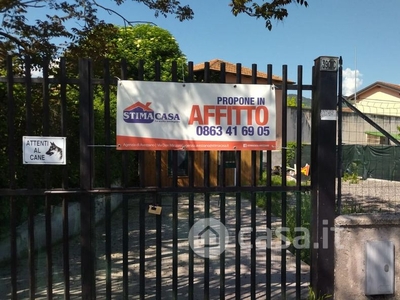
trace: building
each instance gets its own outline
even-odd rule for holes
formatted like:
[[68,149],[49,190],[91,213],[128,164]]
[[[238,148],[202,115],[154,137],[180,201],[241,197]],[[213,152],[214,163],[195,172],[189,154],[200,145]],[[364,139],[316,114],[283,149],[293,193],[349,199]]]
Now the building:
[[[220,184],[218,181],[220,169],[223,163],[226,169],[225,170],[226,185],[234,185],[236,180],[235,171],[236,164],[234,151],[227,151],[223,156],[221,151],[210,151],[210,176],[209,181],[211,186],[216,186]],[[218,59],[209,60],[210,82],[220,82],[220,76],[221,64],[225,62],[225,70],[226,74],[225,79],[225,83],[236,83],[237,67],[235,64]],[[172,151],[161,151],[161,157],[162,171],[161,178],[163,186],[172,185]],[[188,169],[188,158],[187,151],[178,151],[178,186],[189,186]],[[241,151],[241,185],[250,185],[252,178],[251,170],[252,162],[251,151]],[[194,155],[195,174],[194,183],[195,186],[204,186],[204,177],[202,173],[204,162],[204,152],[196,151]],[[200,63],[193,66],[193,70],[196,82],[204,82],[206,63]],[[250,84],[253,82],[253,70],[247,67],[241,66],[241,83]],[[146,167],[156,169],[155,151],[146,151],[145,155]],[[257,70],[256,80],[257,84],[268,84],[268,74]],[[262,155],[261,151],[257,151],[256,166],[256,172],[257,180],[259,179]],[[278,90],[276,94],[277,108],[276,114],[278,119],[281,114],[281,108],[280,101],[282,93]],[[146,185],[156,185],[156,178],[151,172],[147,172]],[[280,122],[277,122],[277,147],[280,148],[281,130]],[[272,75],[272,84],[282,84],[282,78],[278,76]],[[288,80],[289,85],[294,82]]]
[[[362,89],[354,94],[347,97],[347,100],[351,103],[362,113],[381,127],[388,133],[397,138],[400,132],[398,128],[400,125],[400,85],[378,81]],[[344,106],[343,111],[343,142],[347,144],[370,144],[374,145],[378,144],[389,145],[389,140],[383,134],[373,127],[350,109]]]

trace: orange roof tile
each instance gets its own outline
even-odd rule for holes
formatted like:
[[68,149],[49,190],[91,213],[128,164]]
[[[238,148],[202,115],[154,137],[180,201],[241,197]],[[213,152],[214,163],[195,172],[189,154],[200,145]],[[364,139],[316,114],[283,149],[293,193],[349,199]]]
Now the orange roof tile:
[[[221,67],[221,63],[225,63],[225,69],[227,73],[236,74],[236,64],[231,63],[220,59],[214,59],[209,61],[210,66],[210,70],[220,71]],[[242,66],[241,71],[243,76],[252,76],[252,69],[247,67]],[[195,71],[199,71],[204,70],[205,66],[205,63],[201,63],[194,65],[193,70]],[[267,74],[263,72],[257,71],[257,77],[267,79],[268,75]],[[272,80],[276,81],[280,81],[284,80],[280,76],[272,75]],[[288,80],[288,83],[292,83],[292,81]]]

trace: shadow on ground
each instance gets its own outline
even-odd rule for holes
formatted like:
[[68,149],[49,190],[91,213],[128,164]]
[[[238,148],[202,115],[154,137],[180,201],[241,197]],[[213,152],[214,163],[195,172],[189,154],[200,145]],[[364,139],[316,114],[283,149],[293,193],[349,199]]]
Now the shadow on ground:
[[[251,294],[256,299],[267,299],[270,289],[271,299],[281,299],[285,293],[287,299],[296,299],[296,266],[294,256],[288,251],[281,249],[281,242],[275,238],[271,245],[271,274],[266,275],[267,265],[267,242],[261,238],[252,253],[250,245],[250,234],[244,235],[240,249],[236,247],[235,227],[238,214],[235,210],[240,207],[241,228],[251,229],[251,206],[249,201],[244,199],[238,203],[235,197],[226,197],[225,214],[225,224],[229,234],[229,240],[223,256],[211,259],[205,259],[194,253],[190,261],[190,248],[188,240],[189,226],[189,199],[183,196],[177,197],[166,196],[161,199],[162,213],[161,217],[147,213],[147,208],[151,200],[132,197],[127,199],[128,215],[128,250],[126,254],[128,276],[123,280],[123,210],[121,205],[113,214],[111,220],[111,264],[108,273],[111,279],[108,286],[111,291],[111,299],[123,299],[124,282],[129,299],[139,299],[141,290],[145,295],[144,299],[156,299],[157,294],[161,295],[161,299],[188,299],[192,292],[195,299],[204,299],[205,292],[212,299],[220,299],[221,288],[226,299],[236,299],[236,293],[240,292],[240,299],[251,299]],[[96,299],[107,299],[107,264],[105,252],[106,231],[104,222],[95,228],[96,283]],[[70,264],[70,299],[81,299],[81,273],[80,238],[76,237],[69,240]],[[208,203],[203,196],[196,196],[193,202],[193,218],[194,222],[207,216],[219,220],[223,210],[219,196],[211,196]],[[64,299],[64,282],[62,262],[62,245],[55,245],[53,249],[53,299]],[[37,253],[35,260],[35,299],[47,299],[46,276],[47,257],[45,253]],[[28,259],[21,257],[18,261],[18,299],[30,299]],[[3,266],[0,270],[0,291],[1,299],[10,299],[10,266]],[[255,224],[257,238],[267,235],[266,212],[257,209]],[[301,298],[306,298],[309,282],[309,267],[305,264],[301,264]],[[140,214],[144,214],[146,232],[143,246],[140,243]],[[176,204],[177,210],[176,224],[178,228],[174,237],[173,226],[173,208]],[[192,262],[193,277],[189,276],[190,262]],[[279,226],[279,220],[273,219],[273,226]],[[141,274],[140,263],[143,258],[144,268]],[[286,278],[282,278],[282,270],[285,270]],[[286,284],[281,286],[282,279],[286,279]],[[177,271],[174,282],[174,266]],[[256,282],[252,282],[252,272]],[[282,251],[284,255],[282,265]]]

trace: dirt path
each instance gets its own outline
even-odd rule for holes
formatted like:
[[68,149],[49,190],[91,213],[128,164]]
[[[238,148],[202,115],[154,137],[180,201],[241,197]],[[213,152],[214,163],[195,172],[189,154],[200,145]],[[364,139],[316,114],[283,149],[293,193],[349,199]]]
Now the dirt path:
[[[189,202],[187,198],[181,196],[178,200],[178,299],[187,299],[189,291],[188,282],[189,243],[188,238],[188,208]],[[162,240],[161,261],[162,299],[172,299],[172,210],[172,201],[170,197],[162,200]],[[141,284],[139,274],[139,200],[131,198],[129,202],[129,251],[128,255],[129,289],[129,299],[139,299],[138,293]],[[236,201],[234,197],[226,197],[226,227],[229,233],[229,242],[226,247],[225,254],[225,289],[226,299],[235,299],[235,249]],[[145,285],[146,299],[155,299],[156,281],[156,217],[146,213],[145,220],[146,229],[145,258]],[[120,207],[112,216],[112,299],[122,299],[122,212]],[[106,280],[105,247],[105,234],[104,225],[100,224],[96,229],[96,242],[97,272],[96,289],[97,299],[105,299]],[[71,299],[80,299],[80,241],[78,237],[70,240],[70,269]],[[265,240],[257,243],[256,252],[256,299],[266,299],[266,245]],[[281,299],[281,254],[280,241],[272,239],[271,258],[272,262],[271,287],[273,299]],[[54,247],[53,262],[53,299],[64,299],[64,286],[62,276],[62,252],[61,245]],[[241,273],[240,277],[241,291],[241,299],[250,299],[250,293],[251,251],[249,247],[241,246]],[[44,253],[38,253],[36,263],[37,269],[36,284],[37,288],[36,299],[46,299],[46,257]],[[194,259],[194,288],[195,299],[204,299],[204,265],[205,259],[195,254]],[[209,259],[209,275],[210,299],[219,299],[220,281],[220,258]],[[287,299],[295,299],[295,257],[287,250],[286,264]],[[19,260],[18,280],[19,292],[19,299],[28,299],[28,263],[26,258]],[[0,299],[10,299],[10,275],[9,267],[1,267],[0,272]],[[248,200],[241,200],[241,228],[249,229],[251,224],[250,213],[250,204]],[[265,212],[258,209],[256,224],[257,238],[267,235]],[[210,217],[219,220],[221,207],[219,197],[215,196],[210,198]],[[195,210],[194,222],[204,217],[204,198],[197,197],[194,204]],[[302,268],[302,293],[307,296],[309,281],[309,266],[304,264]],[[249,245],[250,234],[244,234],[243,245]],[[280,226],[279,220],[273,219],[273,226]]]

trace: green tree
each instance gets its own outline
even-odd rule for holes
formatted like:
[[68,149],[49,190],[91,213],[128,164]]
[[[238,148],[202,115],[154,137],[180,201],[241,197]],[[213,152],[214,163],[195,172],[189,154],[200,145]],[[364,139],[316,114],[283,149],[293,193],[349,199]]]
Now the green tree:
[[[178,43],[171,33],[164,29],[150,24],[142,24],[126,27],[120,27],[112,25],[101,24],[93,29],[90,34],[78,40],[76,45],[71,46],[65,54],[69,61],[75,63],[79,57],[87,57],[92,59],[95,75],[101,75],[103,68],[102,62],[107,58],[111,64],[111,75],[120,76],[120,62],[125,59],[129,67],[129,77],[137,79],[139,61],[143,61],[145,73],[145,80],[155,80],[154,62],[159,61],[161,64],[161,80],[171,80],[171,66],[173,61],[177,62],[178,66],[186,66],[186,59],[179,47]],[[74,72],[76,72],[76,66]]]
[[[94,76],[98,78],[104,78],[104,61],[107,60],[110,70],[111,80],[121,76],[121,61],[125,59],[127,67],[129,79],[138,79],[138,67],[139,61],[143,61],[144,80],[156,80],[154,65],[156,61],[160,62],[161,70],[161,81],[168,81],[172,79],[171,68],[172,62],[177,62],[179,66],[185,66],[180,74],[185,75],[186,69],[186,59],[174,37],[166,30],[150,24],[141,24],[130,27],[120,27],[111,25],[101,24],[95,28],[91,34],[77,41],[76,45],[70,48],[65,54],[69,76],[76,76],[78,69],[78,59],[82,57],[91,58]],[[95,144],[115,144],[116,112],[116,86],[110,86],[109,100],[105,98],[103,86],[97,84],[93,90],[94,100]],[[74,86],[70,86],[68,92],[70,103],[68,107],[69,115],[76,120],[69,125],[77,127],[71,131],[78,133],[78,89]],[[99,180],[101,180],[104,163],[104,151],[96,148],[95,155],[95,165]],[[106,101],[109,101],[111,125],[107,130],[111,131],[111,141],[105,141],[105,122],[104,118]],[[115,181],[120,176],[119,154],[113,153],[112,172]],[[69,140],[75,141],[79,138],[70,138]],[[131,162],[136,161],[133,156]],[[69,148],[78,149],[73,146]]]
[[[119,27],[101,24],[94,28],[92,34],[78,40],[75,46],[64,54],[67,67],[67,77],[72,78],[78,77],[78,57],[89,57],[93,60],[94,76],[98,78],[104,78],[103,69],[105,59],[108,59],[110,67],[110,80],[115,82],[116,78],[121,76],[120,61],[126,59],[129,72],[127,76],[131,79],[138,79],[137,65],[139,60],[144,60],[145,80],[155,80],[154,63],[157,59],[161,66],[161,80],[171,80],[171,65],[173,61],[186,66],[186,60],[175,38],[167,31],[159,27],[146,24],[137,25],[132,27]],[[79,154],[79,87],[74,84],[68,84],[66,96],[67,124],[67,141],[69,173],[69,186],[73,187],[79,185],[78,175],[79,167],[75,161]],[[26,114],[28,109],[26,103],[27,87],[16,83],[13,87],[13,94],[15,106],[15,115],[13,119],[14,144],[20,146],[22,136],[27,134]],[[30,135],[43,135],[42,126],[43,85],[33,83],[30,89],[31,95],[31,102],[30,107],[33,118],[30,126],[31,130]],[[104,118],[105,92],[102,85],[95,85],[93,89],[96,133],[95,138],[95,143],[100,144],[108,143],[104,138],[105,125]],[[61,90],[57,84],[49,84],[50,107],[49,111],[50,135],[59,136],[61,121]],[[0,84],[0,113],[3,117],[1,123],[4,137],[3,142],[0,146],[0,165],[7,166],[7,117],[9,108],[7,100],[9,96],[5,82]],[[115,142],[116,90],[116,86],[111,86],[109,91],[110,99],[109,98],[111,121],[111,144]],[[23,61],[14,57],[13,61],[17,66],[12,68],[15,76],[20,76],[24,74]],[[22,166],[18,164],[15,177],[22,186],[26,180]],[[0,185],[7,188],[9,175],[6,171],[0,177]],[[60,70],[54,64],[49,73],[56,78],[60,75]],[[58,187],[61,172],[51,177],[52,182]],[[22,161],[21,152],[16,152],[16,161]],[[0,76],[6,76],[4,69],[0,67]],[[34,176],[35,180],[42,180],[44,176]],[[103,150],[95,150],[96,154],[99,153]],[[42,185],[38,181],[37,186]],[[49,181],[49,186],[53,185]]]
[[297,97],[295,96],[288,96],[287,99],[287,106],[292,107],[297,107]]
[[[107,7],[101,5],[94,0],[72,0],[68,1],[54,0],[2,0],[0,4],[0,14],[2,18],[0,30],[0,57],[10,52],[17,53],[21,55],[29,55],[35,58],[35,62],[39,63],[43,57],[56,57],[72,44],[82,37],[90,35],[93,29],[100,24],[107,24],[107,20],[98,20],[98,10],[105,10],[110,13],[119,15],[125,22],[126,26],[134,23]],[[266,27],[271,31],[272,27],[271,20],[282,20],[288,16],[287,6],[293,3],[297,3],[305,7],[309,4],[304,0],[271,0],[267,2],[248,0],[230,0],[230,8],[233,15],[245,14],[251,17],[264,19]],[[194,18],[194,12],[189,5],[184,5],[176,0],[130,0],[146,6],[155,12],[155,16],[164,16],[171,15],[182,21]],[[28,21],[27,12],[34,9],[46,9],[46,15],[39,19]],[[111,0],[109,4],[121,5],[128,0]],[[65,43],[55,43],[54,38],[64,39]]]
[[[288,95],[287,98],[287,106],[290,107],[297,107],[297,95]],[[302,107],[305,108],[311,108],[311,99],[304,97],[302,99]]]

